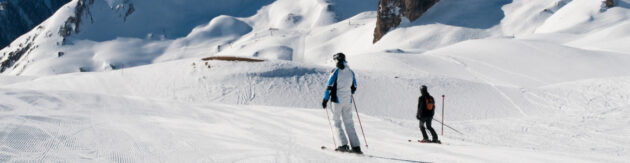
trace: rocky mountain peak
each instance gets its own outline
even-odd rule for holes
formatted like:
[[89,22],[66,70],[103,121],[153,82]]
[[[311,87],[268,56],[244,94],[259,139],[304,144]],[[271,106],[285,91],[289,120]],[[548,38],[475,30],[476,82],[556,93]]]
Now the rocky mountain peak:
[[376,27],[374,31],[374,36],[373,43],[375,43],[381,39],[389,30],[398,26],[402,20],[403,17],[411,21],[418,19],[426,11],[440,0],[380,0],[378,6]]

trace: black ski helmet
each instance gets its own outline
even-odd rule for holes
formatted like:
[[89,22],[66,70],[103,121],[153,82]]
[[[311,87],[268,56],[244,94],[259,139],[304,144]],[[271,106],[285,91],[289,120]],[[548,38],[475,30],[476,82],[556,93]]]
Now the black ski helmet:
[[338,61],[345,61],[345,54],[344,54],[340,52],[340,53],[335,54],[333,57],[333,59],[337,60]]
[[424,94],[428,93],[428,89],[426,85],[422,85],[420,88],[421,93]]

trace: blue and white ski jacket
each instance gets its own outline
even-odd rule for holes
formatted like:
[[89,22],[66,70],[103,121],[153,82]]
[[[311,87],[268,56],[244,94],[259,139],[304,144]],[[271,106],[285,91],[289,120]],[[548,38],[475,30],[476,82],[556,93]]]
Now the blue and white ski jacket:
[[335,68],[329,78],[326,91],[325,90],[324,100],[331,100],[336,103],[352,103],[351,95],[353,94],[352,87],[356,88],[357,84],[354,72],[347,66],[343,69]]

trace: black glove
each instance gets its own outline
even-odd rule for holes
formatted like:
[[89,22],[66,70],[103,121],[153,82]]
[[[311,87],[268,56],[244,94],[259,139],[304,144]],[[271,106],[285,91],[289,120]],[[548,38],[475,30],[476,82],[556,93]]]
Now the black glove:
[[351,86],[351,93],[354,94],[356,90],[356,87],[355,86]]
[[325,109],[327,106],[328,100],[324,99],[322,103],[322,107]]

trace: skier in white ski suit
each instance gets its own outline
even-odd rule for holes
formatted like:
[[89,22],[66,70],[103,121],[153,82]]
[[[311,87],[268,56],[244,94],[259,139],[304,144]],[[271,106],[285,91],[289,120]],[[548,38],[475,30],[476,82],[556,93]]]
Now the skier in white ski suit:
[[[346,65],[345,55],[342,53],[336,53],[333,58],[337,61],[337,67],[332,72],[328,81],[322,105],[324,109],[329,99],[333,102],[332,108],[334,125],[336,129],[337,141],[342,143],[336,150],[337,151],[345,152],[362,153],[360,147],[360,142],[355,130],[352,115],[352,105],[353,101],[351,96],[356,90],[357,83],[354,72]],[[350,141],[351,149],[348,146],[348,141],[346,133]],[[342,123],[345,126],[345,133],[342,127]]]

